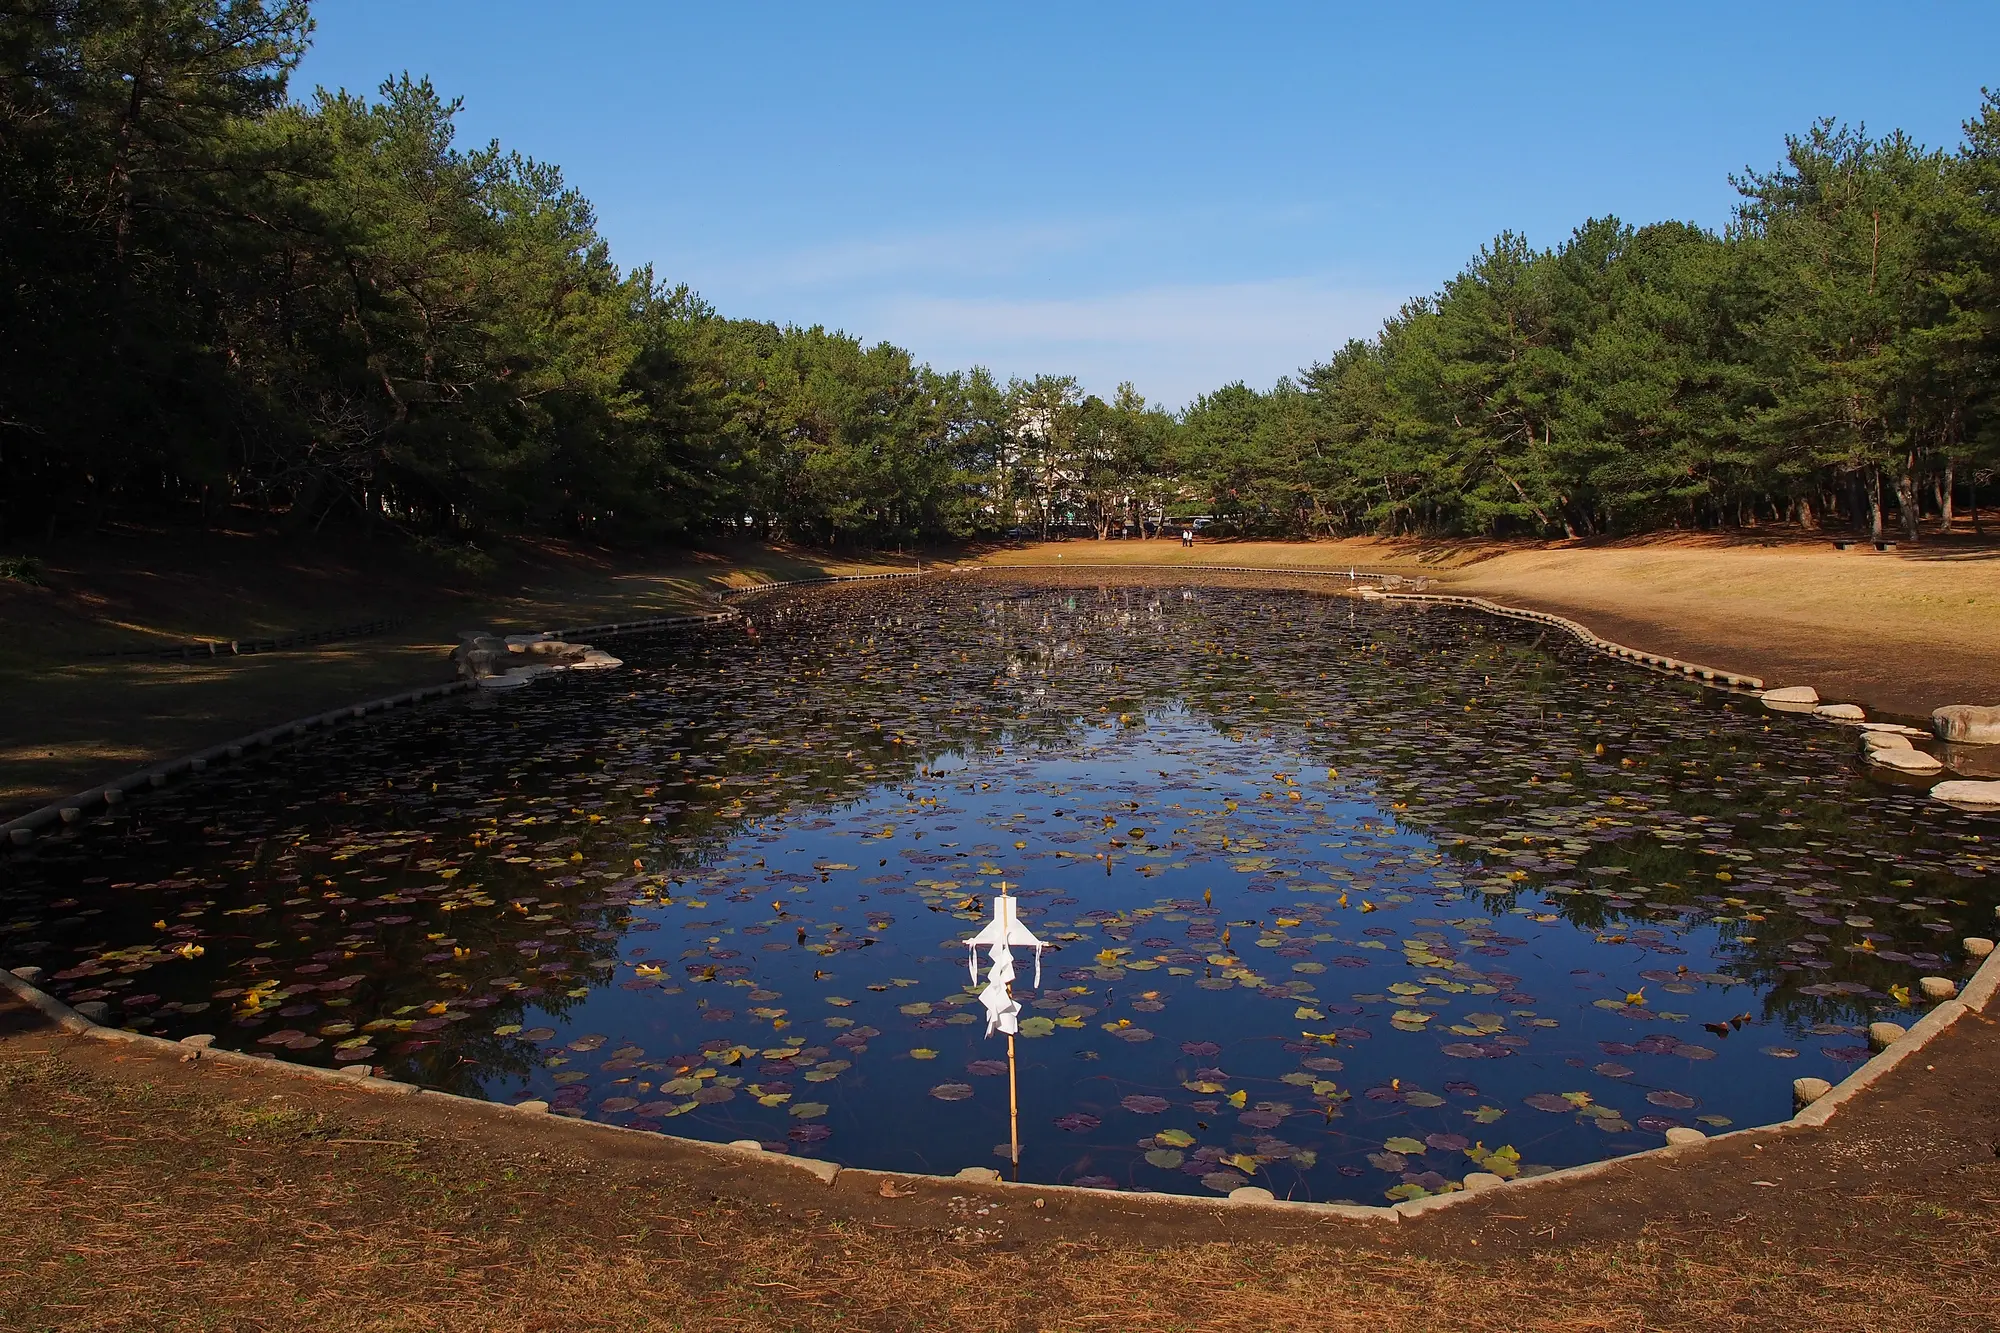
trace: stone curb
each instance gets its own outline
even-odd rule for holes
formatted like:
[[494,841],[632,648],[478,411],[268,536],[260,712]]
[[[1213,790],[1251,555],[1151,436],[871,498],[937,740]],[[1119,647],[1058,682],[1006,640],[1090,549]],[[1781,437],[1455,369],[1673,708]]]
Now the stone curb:
[[838,575],[762,583],[740,588],[724,589],[717,595],[722,598],[746,597],[782,589],[825,584],[923,577],[936,571],[928,569],[915,569],[864,575]]
[[[1315,1215],[1357,1221],[1397,1223],[1477,1198],[1503,1195],[1528,1186],[1579,1182],[1607,1175],[1644,1159],[1672,1159],[1699,1154],[1713,1144],[1773,1137],[1826,1126],[1838,1110],[1949,1028],[1967,1012],[1983,1012],[2000,990],[2000,950],[1988,955],[1956,999],[1943,1000],[1902,1036],[1789,1120],[1514,1179],[1479,1189],[1464,1189],[1384,1207],[1257,1198],[1263,1191],[1246,1191],[1243,1198],[1216,1198],[1149,1192],[1105,1191],[1074,1186],[1020,1183],[987,1177],[918,1175],[841,1167],[836,1163],[566,1117],[548,1118],[591,1134],[642,1136],[702,1155],[746,1165],[765,1162],[804,1171],[830,1186],[843,1174],[869,1181],[916,1181],[1016,1194],[1106,1197],[1185,1208]],[[480,1116],[546,1115],[546,1103],[530,1102],[518,1107],[436,1091],[373,1076],[362,1066],[346,1072],[203,1045],[198,1046],[97,1024],[20,977],[0,969],[0,984],[70,1033],[92,1039],[142,1046],[183,1059],[210,1059],[384,1094],[444,1098]],[[1499,615],[1554,625],[1605,651],[1633,652],[1599,639],[1578,623],[1545,614],[1504,607],[1476,598],[1374,593],[1373,597],[1467,605]],[[471,688],[469,681],[409,693],[267,730],[251,740],[259,744],[401,703]],[[561,631],[603,633],[734,619],[734,611]],[[880,575],[823,578],[765,585],[744,592],[812,584],[919,576],[924,570]],[[1722,687],[1761,688],[1761,681],[1675,663],[1679,671],[1708,671]],[[194,761],[220,753],[239,756],[245,743],[236,741],[175,762],[180,767],[202,767]],[[160,785],[150,770],[123,781]]]
[[56,1023],[63,1031],[81,1034],[91,1033],[98,1026],[59,1000],[5,969],[0,969],[0,987],[36,1009]]
[[[167,778],[183,773],[204,771],[210,763],[241,758],[246,752],[379,711],[475,688],[472,681],[455,681],[370,700],[280,724],[178,758],[154,764],[57,801],[0,824],[0,851],[31,844],[40,830],[53,825],[79,822],[95,808],[118,804],[128,792],[165,785]],[[714,612],[676,615],[542,631],[545,637],[561,640],[573,635],[603,636],[685,626],[713,624],[740,619],[742,613],[727,607]],[[856,576],[836,576],[762,585],[737,592],[746,593],[800,585],[922,576],[927,570]]]
[[245,753],[298,737],[316,728],[327,728],[381,711],[460,692],[474,687],[470,681],[455,681],[407,691],[292,720],[170,760],[152,764],[107,783],[82,791],[1,824],[0,832],[13,847],[30,845],[38,831],[51,825],[79,822],[96,807],[119,804],[127,793],[147,788],[164,786],[169,777],[184,773],[204,771],[210,764],[242,758]]
[[[1098,1190],[1075,1186],[1013,1182],[982,1175],[938,1176],[848,1168],[825,1161],[567,1117],[547,1117],[547,1121],[602,1136],[640,1136],[708,1157],[804,1171],[830,1186],[839,1176],[854,1175],[864,1184],[885,1181],[943,1184],[1010,1194],[1084,1196],[1100,1201],[1108,1196],[1177,1208],[1280,1212],[1393,1224],[1485,1197],[1537,1186],[1576,1183],[1605,1176],[1647,1159],[1675,1160],[1700,1154],[1713,1145],[1773,1138],[1824,1127],[1837,1111],[1970,1012],[1980,1012],[2000,986],[2000,952],[1989,956],[1965,990],[1966,999],[1943,1001],[1898,1040],[1790,1120],[1716,1135],[1697,1143],[1674,1144],[1507,1181],[1476,1190],[1459,1190],[1384,1207],[1257,1198],[1215,1198],[1163,1193]],[[48,1016],[65,1031],[81,1037],[142,1047],[185,1060],[210,1060],[382,1094],[447,1099],[459,1109],[484,1117],[546,1116],[546,1103],[531,1102],[519,1107],[432,1090],[374,1076],[362,1067],[343,1072],[210,1046],[195,1046],[94,1023],[23,979],[0,970],[0,985]]]
[[1351,568],[1345,571],[1324,568],[1258,567],[1160,562],[1010,562],[954,567],[967,572],[1001,572],[1017,569],[1117,569],[1184,570],[1318,576],[1350,580],[1403,581],[1411,576],[1392,573],[1362,572]]
[[1605,639],[1578,622],[1548,613],[1507,606],[1477,597],[1443,594],[1381,592],[1363,594],[1374,600],[1433,603],[1468,607],[1506,618],[1548,625],[1563,630],[1594,650],[1667,674],[1677,675],[1719,688],[1763,690],[1763,679],[1698,664],[1684,662],[1658,654],[1645,653]]

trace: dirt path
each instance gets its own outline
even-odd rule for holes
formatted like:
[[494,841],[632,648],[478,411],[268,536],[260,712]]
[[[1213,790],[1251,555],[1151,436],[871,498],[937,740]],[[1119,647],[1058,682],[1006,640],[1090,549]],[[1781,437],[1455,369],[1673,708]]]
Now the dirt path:
[[1892,714],[1922,715],[1947,702],[2000,702],[2000,544],[1937,543],[1895,552],[1837,551],[1823,538],[1789,540],[1737,537],[1555,546],[1367,540],[1310,543],[1216,542],[1185,550],[1176,542],[1067,542],[1003,549],[982,556],[990,564],[1217,564],[1291,568],[1385,570],[1429,576],[1442,589],[1572,616],[1626,645],[1765,678],[1770,684],[1811,683],[1828,699],[1852,700]]

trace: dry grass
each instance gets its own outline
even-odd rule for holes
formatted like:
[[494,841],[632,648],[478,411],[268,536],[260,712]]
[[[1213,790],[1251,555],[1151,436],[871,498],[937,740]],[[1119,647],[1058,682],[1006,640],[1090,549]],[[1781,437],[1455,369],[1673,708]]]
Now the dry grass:
[[1362,1242],[1143,1245],[1076,1235],[1032,1243],[983,1242],[938,1229],[899,1229],[698,1194],[668,1176],[633,1176],[532,1155],[508,1160],[448,1142],[284,1110],[248,1109],[146,1084],[97,1080],[51,1056],[30,1056],[0,1066],[0,1326],[19,1329],[292,1329],[359,1330],[900,1329],[1421,1330],[1872,1329],[1971,1326],[1989,1310],[1999,1253],[1990,1206],[1969,1213],[1882,1199],[1873,1206],[1903,1226],[1871,1225],[1865,1245],[1830,1222],[1823,1246],[1784,1245],[1748,1229],[1647,1236],[1600,1247],[1555,1246],[1514,1252],[1398,1253]]

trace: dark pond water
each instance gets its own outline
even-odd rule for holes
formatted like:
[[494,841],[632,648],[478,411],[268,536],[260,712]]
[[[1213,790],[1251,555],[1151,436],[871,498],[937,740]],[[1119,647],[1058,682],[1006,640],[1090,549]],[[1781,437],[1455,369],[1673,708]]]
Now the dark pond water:
[[1008,1130],[1004,1040],[985,1038],[962,949],[1004,883],[1052,952],[1019,1040],[1024,1179],[1203,1193],[1254,1181],[1285,1197],[1377,1201],[1449,1188],[1471,1170],[1535,1171],[1657,1145],[1670,1126],[1735,1127],[1784,1118],[1794,1076],[1839,1078],[1866,1055],[1865,1023],[1900,1016],[1919,976],[1956,967],[1957,939],[1991,929],[1998,819],[1956,811],[1857,772],[1851,731],[1626,669],[1512,622],[1299,593],[1222,588],[1048,588],[966,578],[812,591],[752,604],[756,627],[618,641],[625,670],[393,714],[142,799],[0,868],[0,964],[38,963],[70,1002],[101,998],[127,1026],[315,1063],[368,1062],[401,1079],[500,1100],[547,1099],[556,1112],[905,1171],[1001,1163]]

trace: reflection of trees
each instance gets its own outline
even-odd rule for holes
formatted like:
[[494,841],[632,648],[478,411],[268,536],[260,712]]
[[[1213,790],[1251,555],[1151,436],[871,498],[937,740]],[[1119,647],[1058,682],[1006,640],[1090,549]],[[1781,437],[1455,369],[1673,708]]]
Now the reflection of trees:
[[[315,746],[312,763],[175,793],[41,860],[39,894],[53,899],[95,871],[88,848],[178,811],[227,833],[227,809],[262,813],[276,829],[225,884],[195,890],[216,902],[199,926],[213,929],[226,909],[293,894],[271,885],[286,858],[316,901],[290,915],[260,974],[282,975],[346,938],[339,970],[368,973],[341,1014],[361,1023],[408,1006],[493,999],[400,1055],[386,1033],[373,1062],[430,1085],[470,1090],[483,1074],[528,1072],[543,1061],[533,1043],[491,1034],[535,1007],[559,1018],[574,1006],[565,989],[601,983],[640,890],[702,872],[752,821],[840,810],[913,778],[940,754],[1068,747],[1086,727],[1175,705],[1224,736],[1263,736],[1341,773],[1337,797],[1372,802],[1385,818],[1430,838],[1495,913],[1534,891],[1577,928],[1608,934],[1706,924],[1720,916],[1725,970],[1766,990],[1766,1014],[1796,1022],[1855,1021],[1880,1003],[1863,996],[1802,994],[1814,981],[1855,980],[1878,992],[1915,972],[1878,954],[1927,952],[1975,926],[1963,882],[1936,867],[1961,851],[1949,828],[1899,826],[1823,779],[1847,765],[1846,733],[1777,726],[1695,686],[1649,680],[1524,627],[1449,614],[1419,615],[1288,593],[1143,587],[1033,589],[972,581],[819,590],[760,602],[754,639],[731,631],[626,641],[627,673],[546,684],[493,707],[410,714]],[[373,889],[397,891],[412,922],[357,941],[318,881],[342,878],[338,846],[314,855],[297,844],[358,835],[381,841],[425,839]],[[168,966],[179,995],[244,984],[240,944]],[[91,928],[110,943],[156,940],[157,899],[118,896]],[[156,879],[185,860],[185,834],[120,845],[127,879]],[[1834,891],[1743,884],[1790,859]],[[1928,931],[1893,903],[1937,897],[1952,934]],[[568,975],[530,998],[500,979],[532,984],[549,963]],[[164,1029],[226,1031],[207,1013],[165,1023]],[[433,933],[455,940],[458,957],[426,963]],[[507,904],[531,896],[553,920],[535,924]],[[1754,864],[1708,853],[1702,845],[1756,850]],[[444,887],[418,854],[459,868]],[[1833,966],[1792,972],[1780,965],[1809,957]],[[1850,847],[1871,857],[1842,867],[1833,851]],[[530,961],[518,945],[539,936],[546,947]],[[1875,925],[1844,924],[1858,902]],[[1815,843],[1814,860],[1774,850]],[[331,1043],[293,1058],[331,1060]],[[1816,902],[1837,925],[1806,921]],[[459,905],[475,890],[493,906]]]

